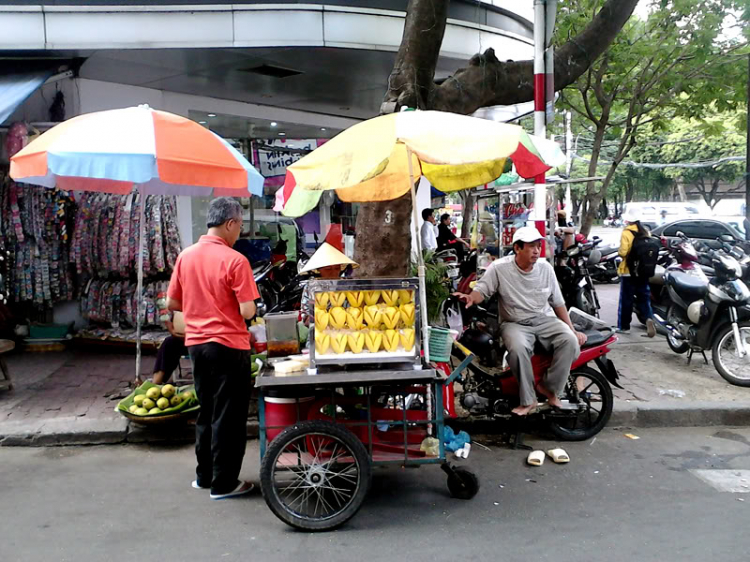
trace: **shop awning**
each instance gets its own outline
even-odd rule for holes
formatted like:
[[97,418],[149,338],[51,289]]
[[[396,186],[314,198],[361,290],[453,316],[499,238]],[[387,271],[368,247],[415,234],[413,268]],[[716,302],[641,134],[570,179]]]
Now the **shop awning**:
[[36,90],[42,86],[45,82],[54,72],[45,70],[19,74],[12,74],[0,76],[0,124],[4,123],[24,101],[30,97]]

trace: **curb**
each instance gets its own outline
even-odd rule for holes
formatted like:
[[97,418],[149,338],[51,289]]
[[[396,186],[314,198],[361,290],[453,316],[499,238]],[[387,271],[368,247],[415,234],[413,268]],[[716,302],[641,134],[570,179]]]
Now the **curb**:
[[[0,424],[0,446],[42,447],[47,446],[162,443],[160,444],[192,444],[195,438],[194,425],[184,425],[168,428],[148,429],[130,423],[125,419],[98,420],[68,419],[63,418],[34,423]],[[703,427],[718,426],[750,426],[750,402],[715,402],[707,401],[685,402],[678,399],[649,402],[631,402],[615,399],[613,415],[606,427],[613,428]],[[450,425],[478,434],[498,433],[500,428],[496,422],[485,420],[460,420]],[[256,419],[247,422],[247,439],[258,439],[259,425]]]

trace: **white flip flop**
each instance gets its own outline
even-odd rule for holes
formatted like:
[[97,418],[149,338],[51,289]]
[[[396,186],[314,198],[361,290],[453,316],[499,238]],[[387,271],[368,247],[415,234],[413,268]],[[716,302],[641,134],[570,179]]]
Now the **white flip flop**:
[[570,462],[570,457],[564,449],[560,448],[555,448],[547,451],[547,455],[557,464],[562,464]]
[[531,452],[530,452],[527,458],[527,464],[534,466],[542,466],[545,459],[544,451],[540,450],[536,450]]

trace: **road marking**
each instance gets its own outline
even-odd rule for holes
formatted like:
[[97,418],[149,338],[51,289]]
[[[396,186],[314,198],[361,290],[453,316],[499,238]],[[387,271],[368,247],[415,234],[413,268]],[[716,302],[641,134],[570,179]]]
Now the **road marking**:
[[750,470],[712,469],[691,469],[690,472],[720,492],[741,493],[750,493]]

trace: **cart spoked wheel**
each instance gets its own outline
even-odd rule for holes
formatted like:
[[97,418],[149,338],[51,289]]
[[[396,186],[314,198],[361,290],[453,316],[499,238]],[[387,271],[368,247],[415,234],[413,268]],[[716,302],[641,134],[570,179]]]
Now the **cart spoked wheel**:
[[366,449],[351,431],[334,423],[322,421],[306,421],[286,429],[271,442],[261,464],[261,487],[265,501],[275,515],[289,525],[302,530],[313,531],[331,530],[341,525],[354,516],[361,506],[369,488],[371,472],[370,460]]
[[468,500],[473,498],[479,492],[479,480],[475,474],[465,469],[459,468],[454,468],[446,463],[442,468],[448,475],[447,485],[451,496],[458,499]]

